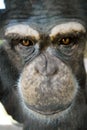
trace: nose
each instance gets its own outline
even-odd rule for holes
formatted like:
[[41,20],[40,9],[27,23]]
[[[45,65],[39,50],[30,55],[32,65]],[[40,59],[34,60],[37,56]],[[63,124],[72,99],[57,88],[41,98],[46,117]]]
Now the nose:
[[38,58],[37,63],[36,61],[35,67],[36,71],[40,73],[42,75],[47,75],[45,76],[52,75],[53,75],[57,73],[58,71],[58,65],[55,58],[53,57],[49,54],[41,54]]

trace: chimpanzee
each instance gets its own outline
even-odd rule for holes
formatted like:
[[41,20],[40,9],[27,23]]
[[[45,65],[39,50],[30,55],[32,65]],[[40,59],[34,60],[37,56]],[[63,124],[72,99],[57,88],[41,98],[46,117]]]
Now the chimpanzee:
[[87,96],[86,73],[83,61],[84,57],[84,53],[87,37],[87,0],[4,0],[6,9],[0,11],[0,36],[4,39],[4,43],[0,47],[0,100],[3,104],[9,114],[16,120],[24,125],[24,130],[87,130]]

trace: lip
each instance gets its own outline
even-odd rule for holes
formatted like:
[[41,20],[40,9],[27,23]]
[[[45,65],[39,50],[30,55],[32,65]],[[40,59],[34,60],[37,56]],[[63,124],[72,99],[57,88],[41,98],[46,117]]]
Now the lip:
[[36,107],[31,106],[27,104],[26,104],[28,108],[29,109],[36,112],[37,113],[44,115],[51,115],[60,113],[66,110],[70,107],[72,103],[70,103],[62,107],[60,107],[56,110],[54,110],[50,111],[52,110],[48,111],[46,109],[44,110],[37,109]]

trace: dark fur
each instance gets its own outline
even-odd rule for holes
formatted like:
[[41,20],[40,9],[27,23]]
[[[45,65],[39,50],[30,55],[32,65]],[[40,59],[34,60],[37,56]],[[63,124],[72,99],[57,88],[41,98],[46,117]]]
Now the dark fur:
[[[86,33],[82,35],[81,43],[82,41],[84,42],[80,44],[79,51],[78,48],[76,52],[72,57],[68,57],[68,58],[61,54],[61,52],[57,50],[58,51],[51,50],[53,55],[67,65],[70,70],[71,70],[74,77],[75,77],[76,81],[79,85],[78,91],[75,97],[69,110],[66,111],[66,112],[59,115],[56,114],[43,116],[45,115],[38,113],[35,112],[35,111],[28,109],[27,105],[24,103],[17,84],[20,77],[20,75],[24,69],[23,67],[32,62],[31,61],[37,60],[35,58],[41,54],[37,51],[38,53],[35,52],[34,57],[31,57],[31,55],[27,56],[29,54],[26,54],[27,50],[19,52],[17,52],[17,51],[13,45],[12,41],[14,36],[9,36],[10,38],[10,42],[7,38],[7,40],[4,44],[0,46],[0,101],[2,102],[6,109],[9,114],[13,116],[14,119],[24,124],[24,129],[27,130],[87,130],[87,96],[86,73],[84,67],[83,60],[84,50],[86,42],[86,37],[87,33]],[[6,10],[0,12],[0,25],[1,31],[0,33],[2,37],[5,37],[4,32],[7,27],[20,22],[24,22],[24,24],[28,24],[32,27],[37,30],[37,27],[42,36],[45,32],[46,34],[42,37],[44,37],[49,33],[49,30],[58,24],[67,22],[76,21],[82,23],[84,26],[86,30],[87,28],[87,11],[86,13],[87,4],[86,0],[49,0],[43,1],[45,0],[16,0],[8,1],[10,0],[5,0],[6,8]],[[44,49],[49,46],[49,41],[48,44],[44,45],[44,44],[41,46],[41,51],[42,51],[46,50]],[[43,44],[46,40],[43,38]],[[14,39],[18,39],[16,35]],[[26,57],[23,57],[25,53]]]

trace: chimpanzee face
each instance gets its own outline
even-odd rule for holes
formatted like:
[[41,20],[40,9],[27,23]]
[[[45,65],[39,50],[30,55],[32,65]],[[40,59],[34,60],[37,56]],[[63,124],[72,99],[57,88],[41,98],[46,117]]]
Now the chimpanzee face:
[[[56,113],[64,110],[69,107],[72,103],[77,93],[79,86],[79,82],[77,82],[77,81],[79,77],[78,73],[80,73],[84,71],[84,67],[79,69],[80,65],[82,64],[82,60],[85,40],[85,35],[86,31],[83,25],[78,22],[69,22],[65,23],[59,24],[48,30],[48,26],[46,31],[42,25],[42,30],[40,30],[40,28],[35,29],[30,25],[21,23],[21,24],[14,25],[10,26],[6,29],[5,36],[9,38],[10,38],[11,43],[10,43],[13,48],[18,52],[22,59],[24,63],[24,68],[19,81],[19,87],[21,88],[24,99],[28,106],[29,106],[36,111],[41,112],[39,113],[49,114]],[[74,67],[78,65],[78,67]]]

